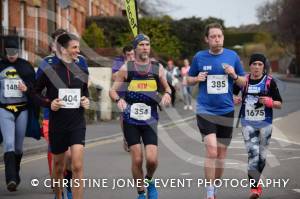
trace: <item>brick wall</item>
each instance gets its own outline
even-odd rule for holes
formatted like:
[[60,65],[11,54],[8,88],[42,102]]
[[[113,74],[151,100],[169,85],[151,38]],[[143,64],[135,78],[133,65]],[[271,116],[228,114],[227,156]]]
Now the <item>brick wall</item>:
[[[21,3],[25,4],[24,5],[24,35],[25,49],[28,55],[29,61],[33,62],[37,58],[37,54],[46,54],[48,50],[49,37],[48,24],[48,0],[9,0],[9,27],[6,28],[12,28],[16,27],[20,31],[21,23],[21,19],[20,15],[21,11]],[[55,27],[68,29],[69,26],[69,31],[76,32],[80,35],[82,35],[85,29],[85,20],[89,13],[89,0],[72,0],[69,9],[64,9],[60,8],[58,4],[58,0],[56,0],[56,3],[54,11],[56,15],[54,18],[49,20],[55,20]],[[96,16],[101,15],[108,16],[121,15],[121,8],[119,3],[117,3],[113,0],[92,0],[92,16]],[[38,43],[36,40],[37,36],[36,31],[36,12],[38,9]],[[72,24],[68,25],[69,21]],[[67,16],[69,13],[69,17]]]

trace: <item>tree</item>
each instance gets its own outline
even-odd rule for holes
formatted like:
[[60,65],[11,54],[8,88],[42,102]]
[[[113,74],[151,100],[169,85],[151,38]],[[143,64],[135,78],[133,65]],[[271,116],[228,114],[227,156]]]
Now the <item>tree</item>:
[[257,18],[258,18],[260,22],[276,22],[280,13],[282,9],[282,5],[283,1],[281,0],[277,0],[272,2],[268,1],[257,9]]
[[281,35],[281,38],[283,38],[283,40],[293,44],[296,58],[296,66],[297,64],[296,73],[298,75],[300,75],[300,20],[299,22],[300,16],[299,8],[300,6],[300,1],[298,0],[284,0],[281,13],[280,14],[278,19],[278,23]]
[[92,23],[84,32],[83,37],[82,35],[83,40],[87,43],[90,48],[99,48],[104,47],[106,46],[105,41],[105,37],[103,31],[100,27],[98,27],[96,23]]
[[152,1],[146,0],[137,0],[137,6],[140,14],[144,16],[161,16],[164,12],[167,6],[168,7],[171,5],[165,0],[150,0]]
[[258,11],[258,15],[261,21],[274,21],[278,27],[278,32],[277,33],[283,41],[294,46],[294,50],[296,58],[296,66],[297,64],[296,73],[298,75],[300,75],[300,19],[300,11],[299,13],[300,1],[298,0],[277,0],[272,3],[267,3],[262,6]]
[[175,36],[171,34],[171,26],[170,24],[172,20],[170,17],[152,18],[154,17],[145,17],[140,20],[140,30],[151,38],[151,44],[152,48],[164,58],[178,58],[180,54],[181,47],[180,40]]
[[181,42],[182,46],[181,54],[181,58],[191,58],[196,52],[205,47],[204,40],[203,41],[204,35],[204,28],[205,24],[203,22],[201,18],[195,17],[191,17],[193,18],[185,18],[180,20],[176,20],[172,21],[171,27],[171,34],[176,36],[177,37],[178,37]]

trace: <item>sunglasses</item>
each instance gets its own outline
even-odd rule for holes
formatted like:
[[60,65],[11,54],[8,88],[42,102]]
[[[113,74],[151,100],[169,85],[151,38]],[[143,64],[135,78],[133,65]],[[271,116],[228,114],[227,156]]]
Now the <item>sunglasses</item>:
[[6,48],[5,51],[6,49],[6,53],[8,56],[12,56],[15,55],[19,53],[19,49],[15,48]]

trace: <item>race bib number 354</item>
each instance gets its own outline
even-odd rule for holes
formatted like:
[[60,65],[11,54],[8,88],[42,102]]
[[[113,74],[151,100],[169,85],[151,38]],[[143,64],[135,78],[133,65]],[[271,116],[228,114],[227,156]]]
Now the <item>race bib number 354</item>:
[[208,75],[207,78],[207,90],[208,94],[223,94],[228,93],[228,75]]
[[58,98],[60,99],[64,102],[64,106],[61,108],[79,108],[80,106],[80,100],[81,96],[80,89],[59,89],[59,93]]
[[151,118],[151,107],[143,103],[135,103],[131,105],[130,112],[130,117],[137,120],[143,120],[143,121],[147,120]]

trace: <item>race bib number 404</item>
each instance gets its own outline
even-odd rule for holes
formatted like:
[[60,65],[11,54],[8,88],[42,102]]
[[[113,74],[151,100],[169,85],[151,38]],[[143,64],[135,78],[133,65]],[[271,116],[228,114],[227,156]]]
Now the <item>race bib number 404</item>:
[[223,94],[228,93],[228,75],[208,75],[207,78],[207,90],[208,94]]
[[4,97],[13,97],[18,98],[23,96],[22,92],[20,91],[18,87],[19,87],[19,84],[23,81],[19,79],[5,79],[4,82]]
[[150,119],[151,117],[151,107],[143,103],[135,103],[131,105],[130,112],[130,118],[137,119],[135,120],[140,120],[144,121]]
[[79,108],[80,106],[80,102],[81,94],[80,89],[59,89],[59,93],[58,98],[62,100],[64,102],[64,106],[61,108]]

